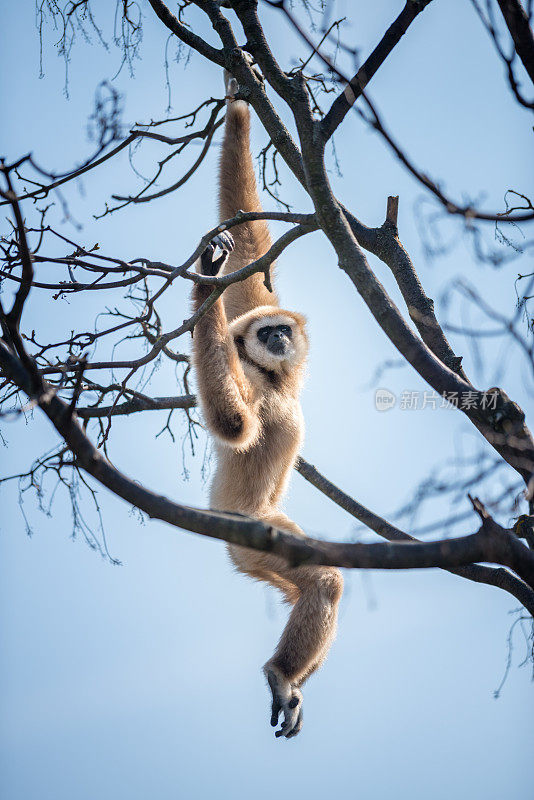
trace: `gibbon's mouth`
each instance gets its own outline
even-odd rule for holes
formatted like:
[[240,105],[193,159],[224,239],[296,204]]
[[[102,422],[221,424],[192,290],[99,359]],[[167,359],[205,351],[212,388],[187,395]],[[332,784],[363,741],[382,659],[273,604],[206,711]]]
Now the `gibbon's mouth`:
[[278,356],[282,356],[289,355],[292,349],[289,340],[285,337],[283,338],[278,338],[268,342],[268,350],[273,354]]

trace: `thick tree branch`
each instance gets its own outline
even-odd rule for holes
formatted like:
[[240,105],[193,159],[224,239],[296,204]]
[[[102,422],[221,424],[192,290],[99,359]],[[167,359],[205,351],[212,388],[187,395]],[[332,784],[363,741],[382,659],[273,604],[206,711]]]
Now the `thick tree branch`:
[[[304,82],[301,77],[301,90],[298,96],[293,95],[292,105],[301,143],[308,192],[314,203],[317,218],[321,228],[335,249],[340,268],[345,271],[380,326],[401,354],[431,387],[441,395],[452,391],[460,394],[474,391],[472,385],[450,369],[417,337],[372,271],[348,221],[343,209],[334,197],[329,181],[324,160],[324,142],[317,134],[318,122],[314,120]],[[534,470],[534,439],[524,424],[524,415],[519,409],[517,419],[513,426],[513,435],[495,430],[492,417],[478,407],[464,408],[462,410],[506,461],[518,471],[527,483]],[[480,402],[475,405],[480,406],[484,393],[479,392]]]
[[[18,323],[33,279],[32,258],[26,242],[23,220],[10,185],[6,199],[13,204],[17,226],[17,242],[8,242],[10,268],[23,266],[20,285],[11,314],[4,317],[4,329],[14,334],[0,341],[0,363],[4,377],[38,403],[74,455],[74,466],[81,468],[121,498],[153,516],[181,528],[237,544],[279,554],[293,564],[326,564],[348,567],[391,569],[440,567],[474,580],[500,586],[515,595],[533,613],[534,554],[512,533],[492,520],[478,501],[473,504],[483,523],[475,535],[438,542],[418,542],[366,509],[314,472],[313,477],[333,500],[393,543],[367,544],[332,543],[294,536],[243,516],[188,508],[151,492],[116,470],[92,443],[73,414],[84,370],[126,364],[131,372],[155,358],[174,337],[193,327],[196,321],[228,285],[261,270],[267,275],[274,258],[291,242],[303,234],[321,227],[335,249],[340,267],[345,270],[381,327],[404,357],[436,391],[480,394],[467,380],[434,315],[431,300],[427,298],[413,266],[397,237],[396,206],[390,201],[386,221],[380,229],[366,229],[339,204],[331,191],[324,165],[324,138],[321,123],[314,121],[302,75],[287,76],[278,65],[267,44],[256,13],[256,3],[236,0],[233,4],[247,35],[247,48],[255,54],[269,82],[293,110],[302,148],[300,152],[268,99],[261,82],[249,66],[219,3],[204,0],[194,3],[207,14],[224,47],[218,51],[182,24],[160,0],[149,0],[156,14],[180,39],[217,65],[228,67],[237,78],[244,96],[253,105],[276,147],[312,198],[317,215],[283,215],[297,226],[283,235],[261,259],[223,278],[206,278],[188,270],[206,243],[206,236],[186,263],[177,268],[137,259],[148,267],[134,267],[144,278],[163,277],[166,283],[153,295],[140,296],[150,315],[155,301],[177,276],[214,287],[202,309],[173,332],[161,334],[159,317],[145,336],[153,345],[148,355],[130,362],[97,362],[81,367],[75,350],[72,365],[60,364],[56,371],[77,375],[66,388],[75,390],[70,405],[55,394],[66,385],[50,386],[41,377],[44,371],[38,371],[18,335]],[[528,480],[534,469],[534,443],[516,406],[501,393],[502,406],[494,420],[476,411],[464,411],[501,455]],[[409,0],[400,16],[366,62],[367,72],[359,71],[350,84],[354,98],[342,114],[342,94],[330,111],[345,115],[369,80],[400,39],[407,27],[429,0]],[[82,407],[76,414],[85,420],[160,408],[191,408],[195,397],[148,398],[137,395],[119,404],[120,393],[111,407]],[[360,247],[364,246],[377,254],[392,269],[421,339],[415,334],[373,273]],[[276,218],[272,215],[239,215],[214,229],[219,231],[249,219]],[[507,570],[473,565],[479,561],[503,565],[515,571],[521,581]],[[473,216],[473,209],[456,207],[455,213]],[[118,389],[124,395],[125,387],[129,375]],[[110,387],[102,388],[100,403]],[[144,313],[134,321],[146,323]],[[155,134],[147,137],[169,139]]]
[[526,70],[533,84],[534,84],[534,35],[530,25],[528,16],[520,1],[521,0],[497,0],[500,9],[514,43],[514,47]]
[[[376,245],[372,252],[390,268],[400,289],[411,319],[417,327],[423,341],[430,349],[447,367],[461,376],[464,380],[468,380],[461,366],[462,358],[457,356],[452,349],[435,315],[433,300],[427,296],[416,272],[413,263],[399,238],[397,229],[398,197],[389,197],[386,219],[376,239]],[[358,235],[354,229],[353,218],[344,212],[358,240]],[[357,231],[362,226],[357,225]]]
[[[403,569],[439,567],[444,568],[462,566],[479,561],[502,564],[511,568],[524,580],[534,586],[534,555],[511,534],[496,524],[483,524],[478,533],[461,538],[429,543],[410,543],[364,544],[332,543],[306,537],[300,537],[272,527],[260,521],[229,513],[207,511],[180,505],[143,487],[111,465],[92,444],[77,422],[68,412],[68,406],[50,390],[38,398],[39,405],[75,456],[76,464],[118,496],[143,511],[151,518],[159,519],[177,527],[209,537],[279,555],[292,565],[317,564],[350,568],[377,569]],[[0,339],[0,365],[4,374],[26,393],[33,397],[31,376],[13,352]]]
[[18,234],[18,246],[20,250],[22,267],[22,276],[20,280],[20,286],[16,293],[11,310],[5,315],[5,321],[11,332],[18,330],[23,309],[31,287],[33,279],[33,271],[32,262],[24,228],[22,216],[11,181],[9,169],[5,169],[2,162],[0,169],[6,180],[8,188],[6,192],[0,190],[0,196],[4,197],[7,202],[11,204],[14,214],[16,222]]
[[246,49],[251,52],[267,80],[279,95],[285,99],[291,90],[291,80],[283,71],[276,60],[269,46],[257,13],[257,2],[251,2],[247,0],[232,0],[231,4],[241,23],[247,39]]
[[223,51],[214,50],[209,56],[203,52],[203,47],[206,43],[199,37],[193,38],[187,35],[190,31],[178,22],[160,0],[149,0],[150,4],[163,22],[180,40],[211,60],[229,70],[238,80],[241,92],[245,92],[247,100],[251,103],[275,146],[300,182],[304,183],[304,176],[301,155],[290,134],[265,93],[264,87],[247,61],[233,34],[230,24],[221,11],[218,4],[209,0],[202,0],[196,3],[209,17],[223,44]]
[[179,21],[170,11],[166,4],[158,0],[148,0],[154,11],[165,26],[187,45],[195,50],[209,60],[221,66],[224,66],[224,56],[221,50],[217,50]]

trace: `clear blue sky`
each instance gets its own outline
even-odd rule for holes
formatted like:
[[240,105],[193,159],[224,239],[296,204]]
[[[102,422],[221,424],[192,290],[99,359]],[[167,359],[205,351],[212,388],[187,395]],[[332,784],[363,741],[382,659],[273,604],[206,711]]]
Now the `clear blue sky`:
[[[329,795],[379,799],[525,798],[532,786],[533,696],[530,668],[517,669],[524,656],[523,640],[516,638],[511,671],[499,701],[492,698],[507,662],[506,640],[516,602],[498,591],[439,572],[347,574],[338,637],[326,666],[306,685],[304,731],[292,742],[275,740],[269,724],[268,697],[259,668],[271,653],[287,614],[272,591],[233,573],[222,544],[139,519],[115,497],[99,492],[110,551],[124,564],[113,568],[78,539],[71,541],[72,520],[69,499],[58,492],[51,518],[39,512],[29,496],[25,508],[34,536],[27,537],[15,486],[0,489],[1,793],[6,800],[270,798],[280,794],[317,800]],[[477,448],[477,433],[450,410],[376,412],[369,382],[377,364],[397,356],[336,264],[327,244],[315,233],[285,252],[278,266],[278,284],[284,304],[308,314],[313,349],[303,403],[307,427],[304,455],[349,493],[384,515],[400,505],[438,461]],[[371,92],[395,132],[423,168],[444,179],[453,196],[482,192],[488,208],[500,208],[506,188],[528,191],[532,176],[531,123],[509,96],[502,68],[469,2],[434,0],[374,79]],[[96,84],[118,71],[119,52],[76,42],[70,66],[70,100],[63,95],[63,64],[54,52],[54,32],[45,34],[44,78],[39,81],[39,47],[32,1],[4,4],[0,72],[4,112],[0,137],[0,151],[11,159],[31,149],[40,162],[59,171],[74,165],[91,149],[84,132]],[[369,225],[383,222],[387,194],[401,195],[399,229],[429,294],[439,300],[443,288],[455,275],[470,280],[506,313],[514,309],[514,276],[526,266],[517,261],[496,271],[473,262],[468,240],[455,228],[456,246],[445,259],[426,261],[412,211],[420,190],[385,150],[380,140],[350,114],[336,143],[344,177],[331,176],[338,195]],[[102,252],[130,259],[141,255],[178,264],[215,220],[215,152],[180,193],[94,222],[112,192],[128,192],[137,186],[125,156],[86,177],[82,191],[68,191],[74,216],[85,224],[78,234],[65,222],[64,233],[101,244]],[[206,440],[186,460],[190,478],[183,478],[181,441],[153,437],[165,423],[165,415],[147,414],[115,420],[111,442],[114,462],[134,477],[184,503],[206,505],[207,488],[201,476]],[[134,80],[124,68],[114,83],[125,96],[125,123],[163,116],[166,98],[163,64],[166,35],[143,2],[145,35]],[[356,536],[352,520],[295,474],[286,504],[287,512],[308,532],[339,540]],[[0,428],[9,446],[0,448],[2,474],[27,468],[32,458],[58,442],[55,434],[38,413]],[[26,319],[51,337],[95,316],[102,296],[46,304],[35,290]],[[207,95],[220,95],[223,80],[217,70],[194,55],[188,69],[172,64],[173,111],[181,114]],[[355,24],[343,34],[367,53],[403,4],[386,0],[374,4],[338,2],[339,15],[350,14]],[[279,15],[264,8],[261,15],[284,65],[302,52]],[[509,351],[503,386],[532,415],[532,398],[514,350]],[[179,285],[164,306],[166,330],[188,315],[188,286]],[[387,372],[380,383],[395,392],[425,389],[417,375],[406,368]],[[153,379],[154,394],[174,394],[174,372],[164,367]],[[109,39],[114,4],[96,2],[97,17]],[[452,339],[471,373],[476,364],[460,338]],[[141,162],[147,168],[166,148],[147,147]],[[421,522],[450,511],[442,503],[421,514]],[[287,187],[296,210],[309,210],[298,190]],[[397,293],[383,264],[372,262],[394,297]],[[47,280],[63,279],[51,264],[40,268]],[[492,369],[477,375],[481,388],[491,385]],[[254,145],[265,145],[265,135],[255,127]],[[473,517],[462,530],[470,533],[477,524]]]

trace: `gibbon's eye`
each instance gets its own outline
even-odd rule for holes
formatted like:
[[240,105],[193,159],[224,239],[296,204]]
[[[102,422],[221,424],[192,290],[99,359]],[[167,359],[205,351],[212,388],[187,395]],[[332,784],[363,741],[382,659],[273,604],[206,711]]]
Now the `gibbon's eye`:
[[292,336],[292,329],[290,326],[286,325],[281,325],[280,327],[279,325],[279,330],[289,338],[293,337]]
[[262,343],[266,343],[272,330],[272,326],[267,326],[260,328],[257,332],[257,337]]

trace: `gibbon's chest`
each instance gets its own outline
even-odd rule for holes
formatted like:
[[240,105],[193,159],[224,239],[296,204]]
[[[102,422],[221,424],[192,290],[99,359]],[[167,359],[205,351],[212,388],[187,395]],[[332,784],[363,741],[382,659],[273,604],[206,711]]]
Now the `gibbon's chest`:
[[271,402],[266,399],[262,404],[259,413],[261,424],[261,433],[256,443],[247,451],[235,455],[240,458],[243,469],[245,475],[254,476],[259,472],[264,476],[269,475],[272,480],[279,481],[291,468],[297,455],[302,441],[304,429],[302,411],[297,400],[285,398],[270,398]]
[[262,399],[259,410],[259,415],[262,425],[262,432],[260,444],[268,448],[272,446],[281,451],[299,446],[303,435],[304,425],[302,411],[298,399],[273,392]]
[[282,493],[299,450],[303,434],[303,418],[298,400],[291,398],[269,398],[264,397],[258,410],[261,426],[260,435],[253,445],[242,452],[217,443],[217,469],[212,486],[211,496],[212,507],[228,510],[235,510],[254,515],[263,513],[277,503]]
[[219,446],[219,461],[229,459],[242,475],[255,476],[257,471],[263,472],[267,471],[276,473],[291,468],[303,438],[304,424],[301,408],[297,399],[285,396],[281,397],[274,393],[269,397],[263,397],[257,411],[261,425],[260,435],[253,445],[242,451],[230,449],[224,446]]

